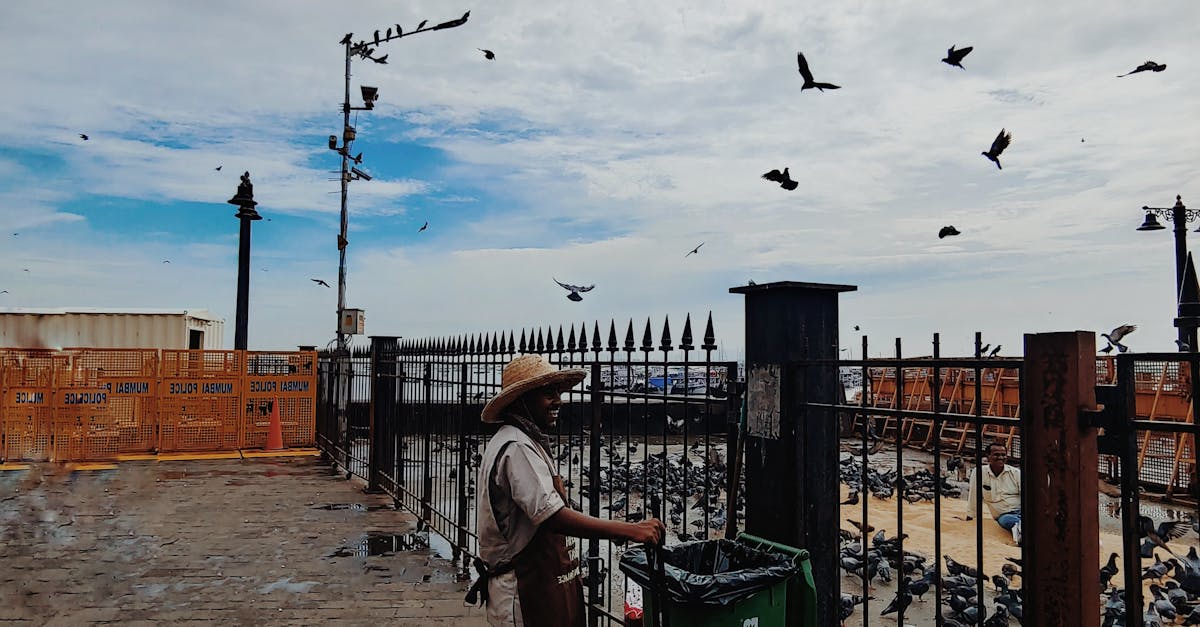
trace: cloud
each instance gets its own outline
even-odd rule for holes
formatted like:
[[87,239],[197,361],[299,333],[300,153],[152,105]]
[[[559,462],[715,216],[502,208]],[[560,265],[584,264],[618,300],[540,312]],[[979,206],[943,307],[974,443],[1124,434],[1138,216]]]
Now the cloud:
[[[872,337],[906,337],[923,346],[939,328],[948,351],[982,330],[1017,348],[1022,332],[1038,328],[1106,328],[1134,319],[1146,347],[1170,348],[1173,276],[1170,237],[1134,232],[1142,204],[1169,206],[1177,193],[1200,204],[1194,160],[1200,138],[1194,113],[1200,89],[1186,80],[1187,60],[1200,55],[1189,28],[1200,15],[1195,3],[1168,0],[1152,13],[1117,2],[1070,1],[1025,12],[997,0],[952,6],[931,2],[832,5],[800,16],[787,2],[567,6],[500,0],[474,10],[467,26],[387,43],[388,65],[354,62],[352,83],[378,86],[381,98],[375,110],[350,116],[373,181],[352,181],[349,196],[348,303],[368,308],[368,330],[412,336],[585,320],[638,319],[713,311],[722,340],[738,347],[743,303],[726,290],[749,279],[858,283],[860,291],[841,296],[844,316],[869,321]],[[325,138],[342,131],[343,33],[458,16],[460,9],[429,1],[404,6],[365,0],[350,14],[334,3],[267,1],[235,6],[186,7],[143,1],[113,5],[68,1],[29,11],[2,11],[0,44],[9,97],[1,100],[0,229],[22,232],[20,243],[0,251],[9,268],[38,260],[42,280],[14,277],[33,305],[205,306],[232,320],[236,224],[227,205],[241,171],[251,171],[264,222],[256,223],[253,255],[271,267],[253,278],[251,343],[266,348],[325,342],[333,333],[336,290],[312,289],[310,276],[336,280],[340,164]],[[794,54],[803,49],[818,78],[845,86],[834,93],[800,92]],[[1001,172],[980,155],[1002,126],[1014,133]],[[580,304],[567,301],[549,277],[598,285]],[[951,43],[976,46],[961,71],[938,62]],[[786,165],[800,186],[788,193],[758,176]],[[1147,58],[1169,64],[1166,73],[1114,78]],[[964,232],[952,242],[936,240],[937,228],[952,223]],[[31,64],[24,60],[48,40],[62,41]],[[708,242],[698,255],[682,258],[699,240]],[[496,50],[496,61],[483,60],[479,47]]]

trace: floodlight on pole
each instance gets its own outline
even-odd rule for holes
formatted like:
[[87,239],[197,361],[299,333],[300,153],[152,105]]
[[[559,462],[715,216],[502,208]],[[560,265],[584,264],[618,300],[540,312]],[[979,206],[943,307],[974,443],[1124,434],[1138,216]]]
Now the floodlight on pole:
[[468,10],[460,18],[442,22],[434,26],[425,26],[429,20],[422,21],[417,29],[404,32],[398,24],[393,32],[389,26],[387,35],[382,38],[377,30],[369,42],[365,39],[353,43],[353,33],[348,33],[338,42],[344,46],[344,82],[342,146],[338,147],[334,135],[330,139],[330,149],[338,152],[341,157],[341,192],[339,233],[337,239],[339,256],[336,346],[339,354],[344,354],[348,347],[342,322],[346,305],[346,258],[348,223],[347,199],[349,183],[354,180],[370,181],[372,177],[356,168],[351,168],[350,161],[361,164],[361,153],[351,157],[351,145],[356,138],[356,130],[351,124],[350,111],[372,110],[378,98],[378,87],[360,86],[363,103],[362,107],[351,106],[350,93],[351,63],[354,57],[373,61],[378,64],[385,64],[387,55],[377,57],[372,55],[382,43],[424,32],[454,28],[466,23],[470,14]]

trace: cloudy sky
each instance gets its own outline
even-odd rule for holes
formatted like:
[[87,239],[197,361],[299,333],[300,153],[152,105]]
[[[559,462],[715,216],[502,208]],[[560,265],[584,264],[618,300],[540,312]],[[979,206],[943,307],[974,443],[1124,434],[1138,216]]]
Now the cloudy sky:
[[[731,286],[785,280],[853,284],[859,290],[842,296],[842,346],[859,346],[858,324],[881,355],[901,336],[907,354],[927,353],[933,332],[941,332],[945,354],[966,355],[974,332],[1018,355],[1023,333],[1140,325],[1128,343],[1136,350],[1171,350],[1174,270],[1171,231],[1138,233],[1142,205],[1200,204],[1199,4],[1194,1],[934,2],[559,2],[503,0],[461,5],[436,1],[63,2],[0,4],[0,242],[0,307],[205,307],[226,319],[225,345],[233,342],[238,225],[230,199],[242,171],[250,170],[263,220],[254,224],[250,348],[283,348],[331,341],[336,317],[339,158],[325,145],[328,134],[340,134],[345,32],[368,39],[374,30],[472,16],[461,28],[416,34],[381,46],[387,65],[353,60],[352,95],[363,84],[379,87],[379,103],[357,117],[357,151],[374,180],[351,182],[347,305],[366,309],[368,333],[415,337],[594,321],[661,325],[712,314],[727,359],[741,355],[744,305]],[[794,56],[803,50],[818,80],[840,84],[841,91],[802,91]],[[1013,132],[1001,171],[981,156],[1001,127]],[[758,177],[786,165],[800,186],[789,192]],[[960,70],[940,62],[950,44],[975,47]],[[551,279],[597,287],[576,304]],[[1169,65],[1166,71],[1115,78],[1149,59]],[[938,228],[951,224],[963,234],[939,241]]]

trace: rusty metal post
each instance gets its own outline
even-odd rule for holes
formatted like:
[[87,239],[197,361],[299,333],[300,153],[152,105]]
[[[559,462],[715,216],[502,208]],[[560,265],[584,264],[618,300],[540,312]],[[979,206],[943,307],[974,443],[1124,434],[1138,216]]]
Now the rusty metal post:
[[[1025,372],[1023,377],[1021,431],[1022,438],[1023,482],[1023,585],[1026,626],[1094,626],[1100,622],[1099,583],[1096,573],[1099,562],[1098,465],[1096,429],[1081,419],[1083,411],[1095,409],[1096,353],[1094,333],[1078,331],[1024,335]],[[1130,606],[1129,611],[1141,613],[1141,608]]]

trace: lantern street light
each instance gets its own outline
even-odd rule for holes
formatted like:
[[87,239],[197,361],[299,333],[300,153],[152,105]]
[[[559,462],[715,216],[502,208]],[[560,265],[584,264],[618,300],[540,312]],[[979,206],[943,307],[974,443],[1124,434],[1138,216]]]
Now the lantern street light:
[[1143,224],[1138,227],[1137,231],[1154,231],[1167,229],[1159,222],[1158,217],[1171,220],[1173,227],[1175,243],[1175,273],[1174,294],[1177,306],[1176,325],[1178,329],[1177,344],[1182,351],[1196,351],[1195,329],[1186,324],[1179,324],[1186,314],[1182,309],[1182,298],[1189,258],[1186,239],[1187,235],[1187,223],[1200,219],[1200,211],[1188,208],[1182,203],[1181,196],[1177,195],[1176,202],[1172,208],[1158,208],[1145,206],[1141,209],[1146,212]]

